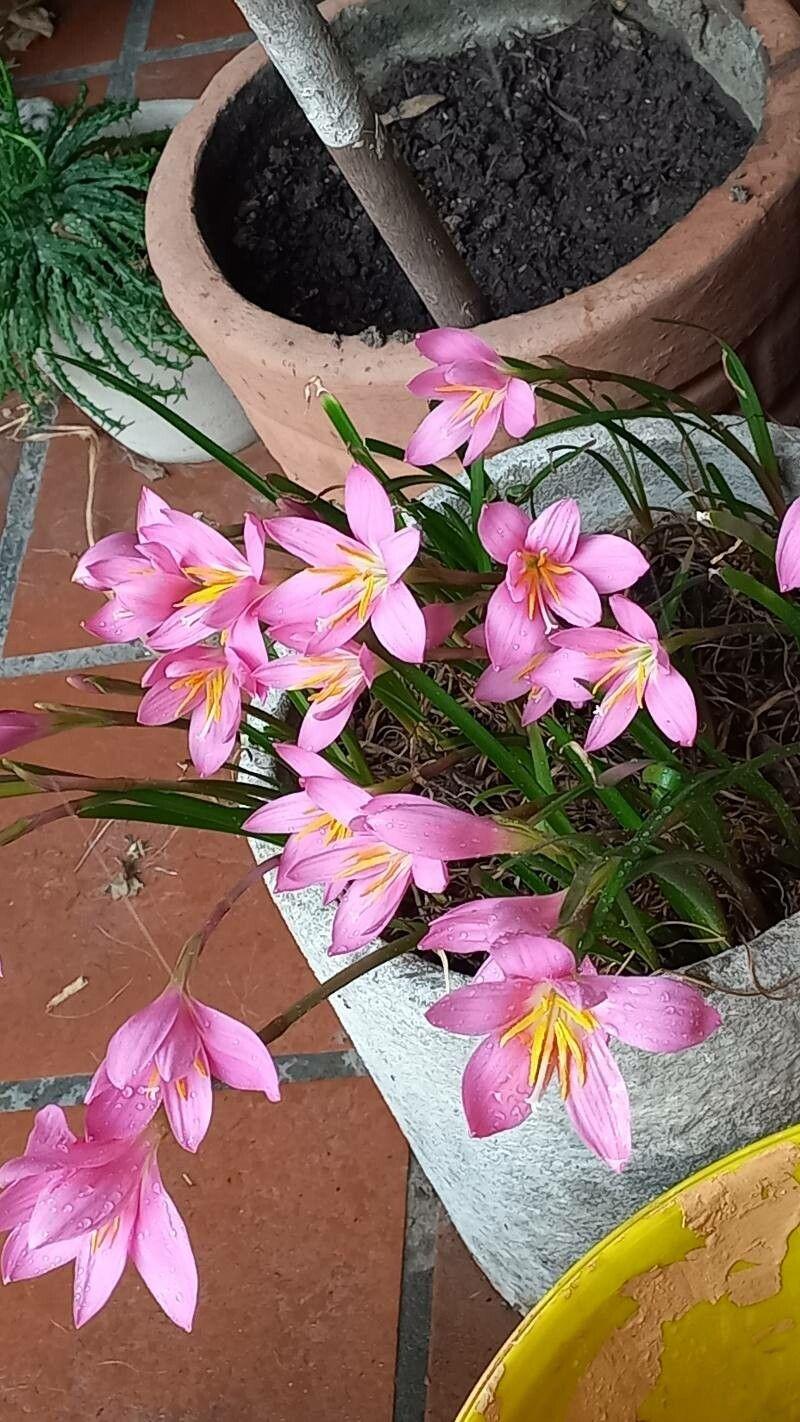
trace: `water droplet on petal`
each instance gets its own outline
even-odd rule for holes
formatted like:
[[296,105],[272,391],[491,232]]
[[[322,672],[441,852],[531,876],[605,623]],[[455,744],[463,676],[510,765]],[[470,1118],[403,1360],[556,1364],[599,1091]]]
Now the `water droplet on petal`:
[[122,1088],[122,1096],[127,1099],[130,1099],[134,1094],[134,1089],[130,1085],[126,1085],[126,1086]]

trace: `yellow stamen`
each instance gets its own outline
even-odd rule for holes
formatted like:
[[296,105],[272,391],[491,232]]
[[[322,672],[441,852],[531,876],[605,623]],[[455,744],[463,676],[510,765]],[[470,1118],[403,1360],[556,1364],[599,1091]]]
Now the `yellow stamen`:
[[548,988],[530,1011],[501,1035],[500,1044],[504,1045],[518,1036],[525,1036],[530,1054],[529,1081],[535,1096],[540,1095],[554,1072],[558,1078],[562,1097],[566,1099],[570,1091],[572,1069],[576,1070],[580,1084],[584,1084],[586,1077],[585,1051],[582,1036],[595,1030],[598,1022],[591,1012],[577,1007],[553,988]]
[[174,1082],[179,1095],[184,1101],[188,1099],[188,1088],[186,1078],[179,1078]]
[[240,574],[221,569],[201,565],[184,567],[183,572],[200,584],[197,590],[187,595],[181,602],[180,606],[203,605],[212,603],[240,580]]
[[571,571],[570,566],[557,563],[550,558],[546,548],[536,552],[522,552],[524,569],[521,581],[527,590],[528,614],[530,618],[534,618],[538,604],[547,623],[545,594],[550,603],[558,604],[560,600],[557,579]]
[[116,1236],[120,1226],[120,1217],[118,1214],[113,1220],[93,1231],[91,1235],[90,1251],[93,1255],[101,1248],[106,1241],[112,1244]]
[[178,678],[170,683],[173,690],[179,691],[185,689],[185,694],[176,710],[176,716],[181,715],[199,693],[204,692],[206,722],[217,721],[221,718],[222,701],[229,674],[225,667],[199,670]]

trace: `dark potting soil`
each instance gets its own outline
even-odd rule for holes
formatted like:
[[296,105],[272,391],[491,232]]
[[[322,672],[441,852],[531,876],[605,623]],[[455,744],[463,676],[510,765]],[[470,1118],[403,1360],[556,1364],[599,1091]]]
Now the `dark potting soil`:
[[[569,29],[551,35],[511,37],[491,50],[476,48],[442,60],[398,63],[389,68],[375,106],[382,114],[411,96],[439,94],[445,99],[421,116],[392,123],[391,134],[455,238],[497,318],[534,308],[602,278],[643,251],[737,166],[753,139],[752,129],[709,76],[679,45],[601,7]],[[384,335],[425,329],[431,320],[328,155],[273,72],[261,72],[224,112],[200,162],[196,209],[202,233],[223,272],[241,294],[265,309],[328,333]]]

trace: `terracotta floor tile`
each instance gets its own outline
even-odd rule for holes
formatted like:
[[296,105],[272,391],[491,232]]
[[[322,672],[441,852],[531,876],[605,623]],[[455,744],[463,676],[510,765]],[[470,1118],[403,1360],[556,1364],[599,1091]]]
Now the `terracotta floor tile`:
[[19,65],[15,72],[20,77],[43,73],[116,59],[121,46],[131,0],[50,0],[48,8],[55,13],[56,27],[53,36],[45,42],[32,44],[29,49],[19,56]]
[[[186,1221],[199,1262],[201,1296],[193,1333],[185,1336],[165,1319],[130,1266],[108,1305],[76,1335],[72,1330],[70,1268],[4,1292],[0,1326],[0,1377],[3,1422],[85,1422],[88,1417],[138,1422],[145,1418],[192,1422],[391,1422],[397,1306],[403,1231],[406,1149],[372,1084],[364,1079],[286,1087],[282,1103],[275,1107],[236,1092],[217,1096],[211,1130],[196,1158],[165,1142],[160,1159],[165,1182]],[[31,1122],[25,1115],[0,1117],[0,1157],[19,1152]]]
[[209,40],[243,32],[247,29],[241,12],[233,0],[194,0],[188,5],[185,0],[157,0],[148,37],[149,49],[172,47],[183,43]]
[[468,1252],[451,1224],[446,1219],[440,1227],[434,1278],[428,1396],[426,1422],[452,1422],[473,1386],[502,1344],[519,1322],[519,1316],[495,1292]]
[[[73,819],[58,821],[0,849],[0,955],[4,962],[0,1043],[0,1080],[92,1071],[109,1036],[123,1019],[159,992],[166,976],[149,939],[171,964],[182,943],[203,924],[213,907],[253,864],[246,842],[238,836],[113,821],[86,863],[77,868],[98,822]],[[266,892],[257,884],[239,901],[210,940],[193,982],[198,995],[259,1028],[312,987],[313,978]],[[130,773],[174,779],[186,746],[180,731],[113,728],[100,731],[74,731],[32,746],[25,755],[29,762],[102,777]],[[274,1049],[282,1052],[326,1050],[347,1044],[333,1011],[324,1004],[292,1028]],[[62,677],[46,676],[0,682],[0,706],[30,707],[33,701],[92,701],[67,688]],[[134,897],[114,899],[104,890],[117,876],[130,837],[146,843],[139,876],[145,888]],[[43,796],[0,800],[0,826],[54,802]],[[45,1007],[53,995],[83,974],[89,986],[48,1015]],[[120,668],[119,674],[134,677],[142,668]]]
[[[7,656],[90,645],[96,640],[79,625],[97,606],[98,598],[70,581],[77,560],[87,544],[85,513],[87,490],[87,445],[80,437],[64,436],[51,441],[34,525],[16,593],[5,652]],[[190,513],[201,510],[221,524],[240,522],[245,509],[265,513],[268,505],[235,476],[214,462],[202,464],[170,466],[166,476],[153,485],[169,503]],[[101,434],[93,510],[95,537],[134,526],[136,505],[145,478],[133,468],[120,445]],[[261,445],[242,453],[261,473],[274,466]],[[88,423],[66,400],[58,413],[61,425]]]
[[230,51],[222,50],[178,60],[163,60],[143,64],[138,71],[136,83],[136,93],[140,99],[169,98],[194,98],[199,97],[215,74],[233,57]]

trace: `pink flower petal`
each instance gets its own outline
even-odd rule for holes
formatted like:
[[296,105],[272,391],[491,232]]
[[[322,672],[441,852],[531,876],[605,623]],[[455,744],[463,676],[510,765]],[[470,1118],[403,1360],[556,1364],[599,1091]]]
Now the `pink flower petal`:
[[614,1171],[621,1171],[629,1159],[631,1150],[630,1108],[625,1084],[601,1031],[595,1031],[583,1037],[582,1042],[585,1058],[586,1077],[582,1085],[574,1065],[570,1069],[568,1094],[565,1101],[566,1111],[576,1131],[590,1149]]
[[75,1272],[73,1302],[73,1317],[76,1328],[83,1326],[105,1305],[124,1272],[136,1211],[135,1199],[111,1223],[103,1232],[84,1240],[75,1256]]
[[211,1075],[205,1052],[199,1045],[196,1058],[186,1074],[177,1079],[164,1083],[162,1090],[163,1102],[173,1135],[182,1148],[190,1152],[196,1152],[208,1131],[212,1114],[212,1088]]
[[127,559],[132,566],[143,567],[146,561],[137,550],[137,541],[135,535],[129,532],[118,532],[100,539],[81,556],[72,575],[73,581],[88,589],[96,591],[106,591],[109,586],[104,577],[98,574],[98,568],[108,559]]
[[476,421],[463,456],[463,462],[467,466],[484,454],[494,437],[499,425],[503,407],[501,400],[490,406]]
[[0,1231],[13,1229],[22,1224],[27,1224],[31,1218],[44,1186],[42,1173],[38,1172],[15,1181],[7,1185],[0,1196]]
[[593,1010],[604,1028],[631,1046],[647,1051],[673,1053],[699,1044],[720,1027],[722,1020],[717,1010],[707,1002],[701,992],[686,982],[666,977],[637,978],[603,974],[601,978],[606,995],[606,1000]]
[[514,438],[524,438],[536,424],[536,406],[535,393],[531,385],[517,376],[509,380],[503,404],[503,424],[508,434]]
[[556,595],[547,599],[550,609],[565,621],[581,626],[591,626],[599,622],[602,615],[602,607],[598,593],[588,578],[578,571],[571,571],[555,577]]
[[259,581],[263,575],[265,556],[265,544],[266,536],[265,521],[247,512],[244,518],[243,537],[246,559],[254,578]]
[[568,977],[575,974],[576,964],[573,952],[557,939],[525,933],[518,933],[502,938],[493,944],[491,951],[492,956],[502,969],[506,977],[525,978],[534,983]]
[[417,336],[415,342],[418,351],[426,358],[438,364],[447,365],[459,360],[484,361],[492,365],[499,365],[499,357],[492,347],[471,331],[458,328],[441,327],[424,332]]
[[355,537],[376,552],[382,540],[389,538],[395,531],[394,515],[389,497],[375,476],[362,466],[356,463],[350,468],[345,481],[345,509],[350,528]]
[[106,1070],[113,1085],[121,1088],[126,1086],[131,1079],[141,1074],[150,1066],[157,1051],[176,1019],[181,1003],[181,995],[178,987],[170,986],[157,998],[132,1016],[114,1033],[108,1045],[106,1056]]
[[556,927],[565,896],[563,892],[546,895],[527,895],[480,899],[454,908],[432,921],[420,946],[433,949],[443,948],[449,952],[471,953],[490,950],[493,943],[509,934],[525,933],[536,935],[546,935]]
[[243,828],[249,831],[267,834],[293,833],[303,828],[317,817],[317,808],[311,801],[305,791],[301,791],[280,797],[254,811],[244,823]]
[[631,587],[647,572],[650,566],[649,562],[630,540],[614,535],[583,535],[579,540],[571,561],[573,568],[587,577],[600,594],[615,593]]
[[590,753],[602,749],[622,735],[639,710],[636,694],[633,688],[619,694],[613,701],[611,697],[615,694],[613,684],[611,694],[605,698],[594,712],[585,743],[585,750]]
[[89,1234],[112,1221],[138,1186],[141,1175],[144,1147],[141,1142],[109,1142],[116,1153],[104,1166],[97,1165],[77,1168],[55,1175],[38,1200],[29,1224],[29,1244],[33,1248],[48,1244],[56,1244]]
[[287,742],[282,742],[275,745],[275,749],[282,759],[296,774],[301,780],[301,784],[305,777],[319,777],[330,776],[336,779],[343,778],[341,772],[336,770],[325,757],[302,749],[297,746]]
[[623,631],[636,640],[643,642],[655,642],[658,638],[658,630],[654,621],[640,606],[631,600],[618,594],[610,597],[610,607],[613,614]]
[[490,666],[483,671],[474,688],[474,699],[480,703],[496,703],[503,704],[527,694],[530,689],[530,681],[528,677],[519,675],[522,669],[519,665],[502,668]]
[[529,619],[525,602],[516,602],[511,596],[504,582],[493,593],[488,603],[485,622],[486,646],[492,664],[500,668],[527,662],[540,648],[543,632],[543,623],[538,612],[535,620]]
[[439,368],[424,370],[408,382],[406,387],[411,394],[429,401],[441,399],[441,388],[445,381],[445,377]]
[[535,986],[523,979],[511,978],[500,982],[483,982],[458,988],[426,1010],[426,1019],[434,1026],[459,1035],[474,1036],[507,1028],[523,1018],[529,1010]]
[[343,777],[323,776],[325,777],[308,777],[305,782],[307,795],[314,805],[328,814],[339,823],[347,825],[370,804],[371,798],[369,791],[348,781]]
[[81,1245],[75,1240],[56,1245],[49,1245],[36,1249],[29,1248],[27,1226],[23,1225],[14,1229],[5,1242],[0,1261],[0,1272],[4,1283],[8,1283],[37,1278],[72,1261]]
[[174,1203],[163,1187],[155,1159],[141,1184],[139,1208],[130,1248],[131,1257],[142,1279],[160,1306],[171,1320],[186,1331],[191,1331],[196,1306],[198,1285],[196,1263],[184,1223]]
[[419,889],[433,893],[440,893],[445,890],[449,881],[449,875],[445,865],[438,859],[418,855],[414,855],[412,863],[412,875],[414,882]]
[[485,505],[480,514],[478,524],[478,534],[484,547],[497,562],[505,564],[513,551],[524,548],[527,533],[532,521],[522,510],[509,501],[498,500]]
[[800,588],[800,497],[791,503],[783,517],[779,530],[776,549],[776,571],[779,590],[784,593]]
[[521,1037],[516,1037],[501,1045],[498,1035],[490,1035],[479,1045],[468,1060],[462,1079],[462,1101],[471,1136],[484,1138],[519,1125],[530,1115],[529,1087],[530,1051]]
[[691,746],[697,737],[698,719],[696,701],[690,685],[680,672],[673,667],[666,669],[657,666],[648,679],[644,693],[645,704],[653,719],[666,736],[680,745]]
[[160,1082],[150,1086],[152,1071],[148,1069],[138,1077],[134,1077],[123,1089],[117,1088],[108,1080],[103,1062],[92,1084],[90,1100],[88,1092],[84,1126],[87,1140],[123,1139],[133,1137],[145,1127],[158,1110],[161,1102]]
[[265,520],[264,526],[267,538],[313,566],[330,567],[349,561],[351,556],[363,552],[363,545],[330,526],[315,519],[288,517],[278,517]]
[[565,498],[555,502],[543,510],[530,526],[526,539],[526,548],[533,552],[547,551],[551,561],[560,564],[571,565],[580,534],[580,511],[575,499]]
[[342,699],[336,708],[330,703],[324,711],[312,703],[302,722],[298,732],[298,743],[301,748],[316,751],[323,750],[334,742],[346,727],[353,711],[356,697],[349,697]]
[[194,1009],[212,1072],[215,1077],[233,1088],[263,1092],[270,1101],[276,1102],[281,1098],[277,1070],[268,1049],[248,1026],[227,1015],[195,1000]]
[[352,882],[342,897],[334,919],[332,934],[331,955],[352,951],[367,944],[377,937],[391,920],[409,885],[411,878],[411,863],[399,872],[376,894],[374,887],[375,876]]
[[403,583],[398,582],[388,588],[372,611],[371,624],[376,635],[388,652],[406,662],[420,664],[425,657],[426,630],[422,611],[409,590]]
[[196,1026],[185,995],[182,993],[178,1012],[172,1025],[155,1053],[155,1065],[162,1080],[168,1082],[184,1077],[190,1070],[200,1048],[200,1042]]
[[499,824],[488,816],[481,816],[417,796],[397,794],[377,796],[371,800],[364,814],[365,825],[384,842],[406,852],[428,854],[435,850],[437,858],[446,861],[480,857],[501,853],[511,853],[529,846],[525,831]]
[[406,462],[416,466],[423,466],[453,454],[466,439],[471,428],[468,420],[459,414],[463,396],[446,397],[425,417],[409,441],[405,453]]
[[380,552],[390,583],[396,583],[415,559],[419,550],[421,536],[419,529],[407,527],[392,533],[381,541]]

